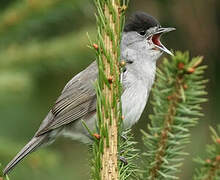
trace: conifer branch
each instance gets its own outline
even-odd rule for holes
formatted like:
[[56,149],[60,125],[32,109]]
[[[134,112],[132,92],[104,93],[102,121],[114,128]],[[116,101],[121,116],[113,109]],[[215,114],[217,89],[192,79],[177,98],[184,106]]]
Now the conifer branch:
[[198,168],[194,177],[194,180],[219,180],[220,178],[220,126],[218,126],[218,133],[212,128],[210,128],[212,135],[213,144],[209,145],[208,144],[206,149],[207,153],[207,158],[208,159],[204,160],[198,157],[194,160],[201,166],[199,170]]
[[93,178],[97,179],[106,180],[118,179],[118,139],[122,116],[121,111],[121,106],[120,99],[121,95],[120,72],[119,62],[120,60],[120,43],[122,27],[121,25],[123,21],[124,13],[121,9],[121,5],[120,0],[105,1],[101,0],[95,0],[96,5],[98,13],[97,15],[98,33],[98,44],[93,45],[97,53],[97,62],[99,71],[98,82],[96,87],[97,97],[97,109],[99,140],[94,146],[94,160],[95,170],[93,174]]
[[177,158],[177,156],[186,154],[183,150],[185,144],[189,143],[189,127],[193,126],[196,124],[198,117],[202,115],[201,111],[200,103],[206,101],[206,99],[200,96],[207,94],[204,90],[205,86],[204,85],[207,81],[203,79],[203,73],[206,66],[198,66],[202,61],[202,57],[193,58],[191,62],[189,59],[189,54],[177,52],[170,62],[166,59],[162,62],[163,70],[158,69],[156,85],[153,89],[153,96],[154,114],[150,116],[151,124],[148,126],[149,132],[147,133],[143,131],[143,140],[147,150],[144,156],[147,156],[147,160],[143,177],[153,180],[172,179],[178,179],[175,175],[181,165],[182,158]]
[[139,180],[139,173],[140,175],[139,169],[134,161],[134,159],[140,158],[139,157],[139,150],[134,147],[135,144],[137,144],[137,142],[135,142],[132,134],[131,133],[131,129],[130,129],[123,131],[121,137],[122,137],[120,143],[120,153],[119,170],[120,180],[126,180],[130,179],[135,180]]

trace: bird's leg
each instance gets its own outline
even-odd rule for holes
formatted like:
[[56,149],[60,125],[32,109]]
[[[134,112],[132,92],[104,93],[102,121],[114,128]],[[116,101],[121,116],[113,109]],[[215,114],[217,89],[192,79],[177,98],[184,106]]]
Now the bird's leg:
[[121,138],[125,141],[127,140],[127,137],[125,135],[121,134]]
[[129,164],[128,163],[128,162],[125,157],[121,156],[119,156],[119,160],[125,165]]
[[[125,150],[121,150],[119,153],[119,160],[125,165],[129,164],[128,163],[128,162],[124,156],[121,154],[123,154]],[[127,138],[126,133],[122,133],[121,135],[121,139],[124,141],[127,141]]]

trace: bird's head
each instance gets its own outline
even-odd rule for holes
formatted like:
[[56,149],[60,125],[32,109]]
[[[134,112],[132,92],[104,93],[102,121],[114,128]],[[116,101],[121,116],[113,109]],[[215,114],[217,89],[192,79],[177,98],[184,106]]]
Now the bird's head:
[[165,28],[161,27],[160,23],[153,17],[146,13],[137,11],[129,19],[126,24],[122,35],[121,48],[123,52],[121,53],[128,53],[129,51],[139,53],[143,53],[149,56],[154,60],[158,59],[163,52],[165,52],[168,54],[172,55],[172,54],[160,41],[160,37],[165,33],[175,30],[175,28]]

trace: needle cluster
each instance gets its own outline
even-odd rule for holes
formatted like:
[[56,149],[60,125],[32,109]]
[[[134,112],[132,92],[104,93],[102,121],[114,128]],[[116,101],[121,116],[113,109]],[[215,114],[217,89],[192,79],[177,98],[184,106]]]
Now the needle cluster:
[[127,6],[126,1],[115,0],[109,1],[111,0],[102,1],[104,0],[95,0],[97,11],[97,16],[96,14],[98,32],[97,43],[92,45],[96,52],[97,62],[99,72],[96,86],[97,102],[97,115],[98,119],[97,124],[98,140],[94,145],[94,162],[93,160],[94,171],[92,171],[92,175],[93,179],[109,180],[114,179],[116,180],[120,178],[119,172],[121,172],[118,168],[118,154],[120,146],[121,124],[122,119],[121,106],[121,101],[120,103],[121,95],[120,68],[120,44],[121,34],[124,23],[124,12]]
[[203,115],[201,112],[201,103],[207,101],[203,96],[207,94],[205,90],[205,84],[207,81],[203,77],[206,66],[200,64],[202,61],[202,57],[197,57],[190,60],[188,53],[182,53],[178,52],[169,61],[165,58],[157,72],[157,78],[153,92],[153,114],[149,116],[151,121],[148,127],[148,131],[143,133],[143,141],[147,150],[144,154],[146,158],[144,173],[143,175],[144,179],[155,180],[160,180],[164,179],[169,180],[174,179],[178,179],[175,175],[179,170],[183,160],[183,156],[187,154],[184,150],[185,145],[189,143],[189,139],[190,135],[189,128],[195,125],[199,117]]
[[206,159],[203,159],[199,157],[194,160],[200,165],[200,169],[196,169],[196,174],[195,172],[194,180],[219,180],[220,178],[220,126],[219,124],[217,131],[218,129],[217,133],[213,128],[210,128],[212,135],[212,139],[213,143],[209,145],[207,145],[206,149],[207,155]]

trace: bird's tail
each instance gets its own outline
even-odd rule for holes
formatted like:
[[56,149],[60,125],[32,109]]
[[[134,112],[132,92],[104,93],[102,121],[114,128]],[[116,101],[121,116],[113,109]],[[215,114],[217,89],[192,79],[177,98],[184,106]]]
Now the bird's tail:
[[36,149],[43,144],[44,144],[45,140],[48,137],[45,135],[44,135],[37,137],[33,137],[23,148],[13,159],[5,168],[3,172],[3,175],[6,175],[9,171],[13,169],[17,163],[18,163],[30,153],[34,151]]

